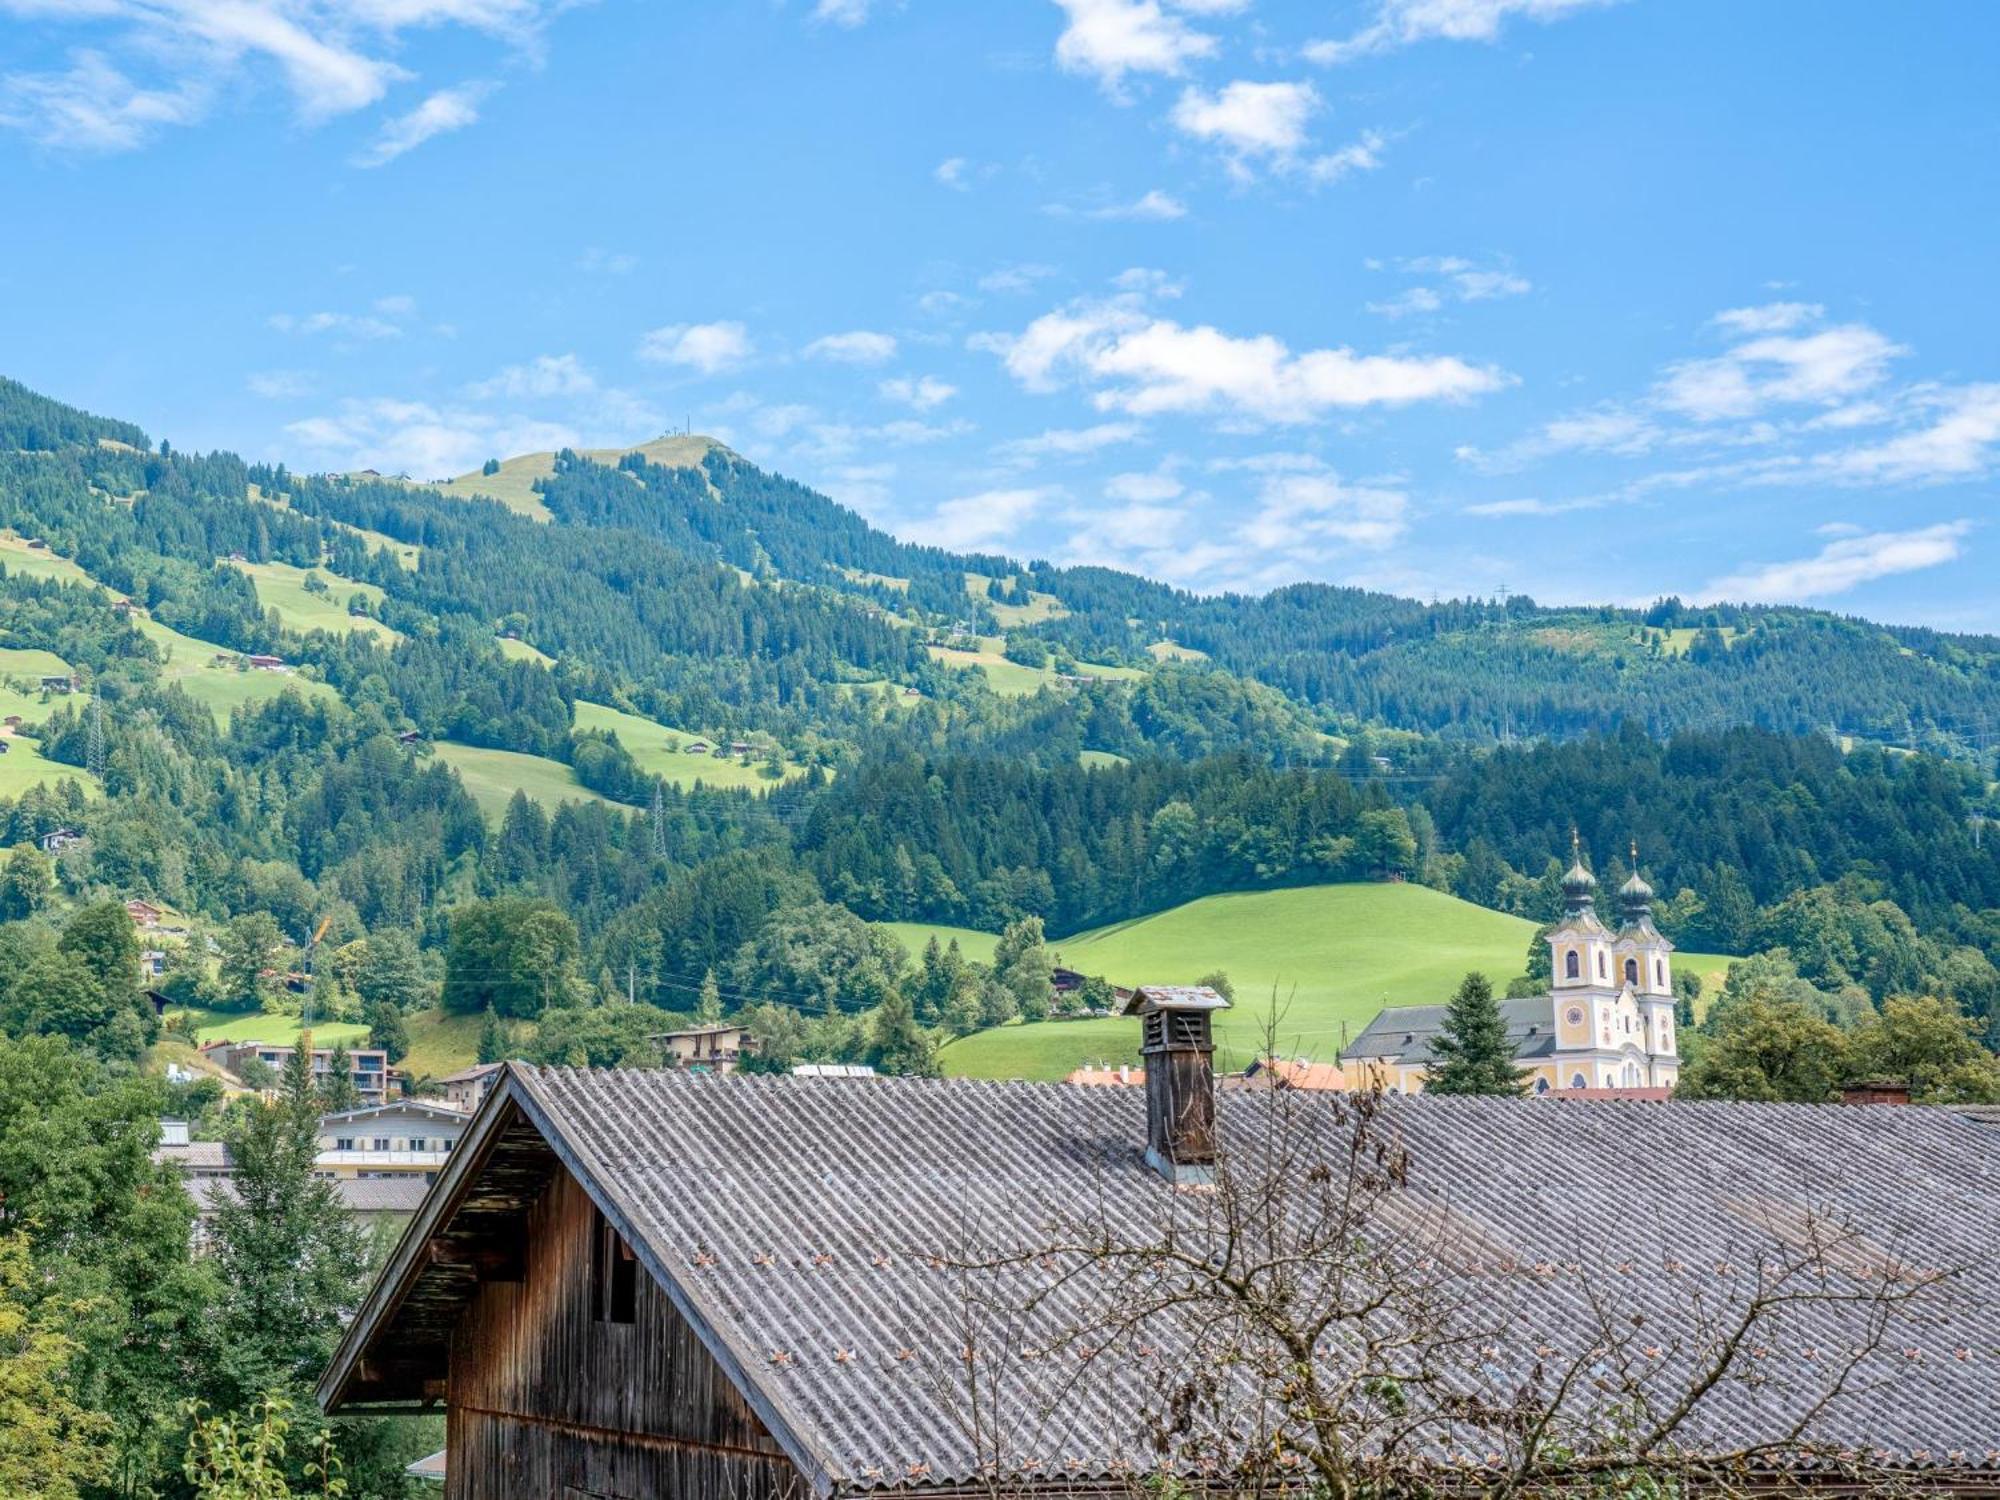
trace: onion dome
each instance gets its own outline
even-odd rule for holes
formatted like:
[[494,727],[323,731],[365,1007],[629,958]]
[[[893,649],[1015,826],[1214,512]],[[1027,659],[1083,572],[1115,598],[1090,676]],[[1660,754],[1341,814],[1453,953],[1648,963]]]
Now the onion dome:
[[1632,850],[1634,868],[1632,874],[1620,888],[1618,894],[1623,912],[1628,923],[1637,924],[1648,918],[1650,906],[1655,894],[1653,889],[1638,872],[1636,842]]
[[1563,877],[1561,884],[1565,903],[1573,915],[1589,909],[1593,901],[1597,883],[1596,878],[1584,865],[1579,857]]

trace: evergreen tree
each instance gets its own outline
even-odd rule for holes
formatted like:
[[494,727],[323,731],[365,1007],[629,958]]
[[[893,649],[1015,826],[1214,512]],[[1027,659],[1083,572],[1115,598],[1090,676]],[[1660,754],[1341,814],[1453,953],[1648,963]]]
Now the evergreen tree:
[[508,1032],[494,1008],[489,1005],[486,1010],[480,1033],[478,1049],[478,1063],[485,1064],[505,1061],[511,1046]]
[[935,1047],[929,1035],[916,1021],[909,1000],[892,989],[872,1015],[869,1026],[868,1060],[879,1072],[898,1075],[936,1076]]
[[286,1062],[276,1100],[249,1109],[228,1140],[236,1167],[233,1197],[219,1206],[215,1219],[215,1261],[225,1290],[216,1316],[224,1350],[221,1382],[228,1407],[241,1410],[266,1392],[292,1390],[306,1399],[364,1288],[368,1259],[363,1231],[343,1209],[332,1185],[315,1174],[320,1106],[308,1052],[296,1046]]
[[699,994],[695,1018],[700,1024],[714,1024],[722,1019],[722,1005],[718,981],[715,971],[712,967],[706,970]]
[[369,1029],[368,1042],[371,1047],[382,1049],[391,1064],[399,1064],[409,1051],[409,1037],[403,1013],[398,1007],[386,1001],[378,1000],[369,1004],[366,1014]]
[[1490,984],[1482,972],[1469,972],[1448,1005],[1439,1035],[1432,1042],[1433,1061],[1424,1086],[1427,1092],[1439,1094],[1516,1096],[1524,1092],[1526,1072],[1515,1065],[1514,1051]]
[[353,1082],[351,1057],[343,1042],[336,1042],[332,1048],[325,1078],[320,1086],[321,1108],[326,1113],[342,1112],[357,1107],[360,1101]]

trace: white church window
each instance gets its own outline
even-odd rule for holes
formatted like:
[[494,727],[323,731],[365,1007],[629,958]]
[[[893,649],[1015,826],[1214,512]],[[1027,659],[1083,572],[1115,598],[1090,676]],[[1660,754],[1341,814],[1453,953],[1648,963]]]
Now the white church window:
[[1576,950],[1571,950],[1566,953],[1565,960],[1565,977],[1572,979],[1580,977],[1579,958]]

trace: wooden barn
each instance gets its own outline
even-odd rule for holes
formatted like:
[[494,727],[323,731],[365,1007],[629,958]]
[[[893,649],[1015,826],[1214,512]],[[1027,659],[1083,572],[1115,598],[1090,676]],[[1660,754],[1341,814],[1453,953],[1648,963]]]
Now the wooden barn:
[[[1383,1098],[1275,1088],[1216,1094],[1210,1072],[1212,995],[1142,989],[1128,1008],[1144,1028],[1148,1086],[1141,1090],[898,1078],[849,1081],[508,1065],[356,1315],[318,1390],[329,1414],[444,1412],[446,1500],[758,1500],[803,1497],[1137,1494],[1166,1467],[1190,1495],[1242,1488],[1192,1453],[1193,1427],[1162,1455],[1157,1437],[1185,1370],[1211,1368],[1225,1429],[1284,1419],[1248,1372],[1208,1358],[1211,1324],[1164,1310],[1147,1321],[1092,1325],[1130,1286],[1069,1263],[1048,1238],[1065,1215],[1086,1213],[1135,1244],[1207,1245],[1232,1181],[1286,1123],[1284,1191],[1317,1201],[1364,1169],[1348,1153],[1365,1127],[1390,1145],[1369,1176],[1406,1244],[1439,1236],[1421,1270],[1506,1331],[1467,1352],[1469,1379],[1529,1382],[1572,1357],[1586,1377],[1551,1385],[1567,1442],[1588,1444],[1617,1425],[1592,1404],[1659,1396],[1702,1372],[1690,1351],[1758,1282],[1748,1271],[1798,1243],[1796,1205],[1822,1202],[1868,1226],[1868,1250],[1842,1261],[1840,1298],[1725,1350],[1726,1375],[1687,1405],[1690,1449],[1856,1454],[1923,1487],[2000,1494],[2000,1134],[1943,1109],[1608,1102],[1583,1109],[1533,1099]],[[1905,1285],[1901,1243],[1931,1266],[1964,1266],[1962,1292],[1911,1323],[1879,1318],[1867,1288]],[[1505,1455],[1463,1446],[1464,1420],[1422,1410],[1421,1458],[1462,1489]],[[1616,1382],[1607,1377],[1594,1331],[1629,1307],[1645,1314]],[[977,1298],[967,1294],[969,1245],[988,1248],[1006,1268]],[[1853,1376],[1810,1405],[1810,1394],[1852,1348]],[[1330,1339],[1328,1369],[1357,1345]]]

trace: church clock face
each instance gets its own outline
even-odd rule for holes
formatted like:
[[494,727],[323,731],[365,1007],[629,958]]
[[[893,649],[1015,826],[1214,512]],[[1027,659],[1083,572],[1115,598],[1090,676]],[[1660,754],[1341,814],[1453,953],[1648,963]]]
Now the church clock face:
[[1580,1007],[1572,1006],[1567,1010],[1565,1017],[1567,1023],[1573,1027],[1581,1025],[1584,1019],[1584,1014]]

